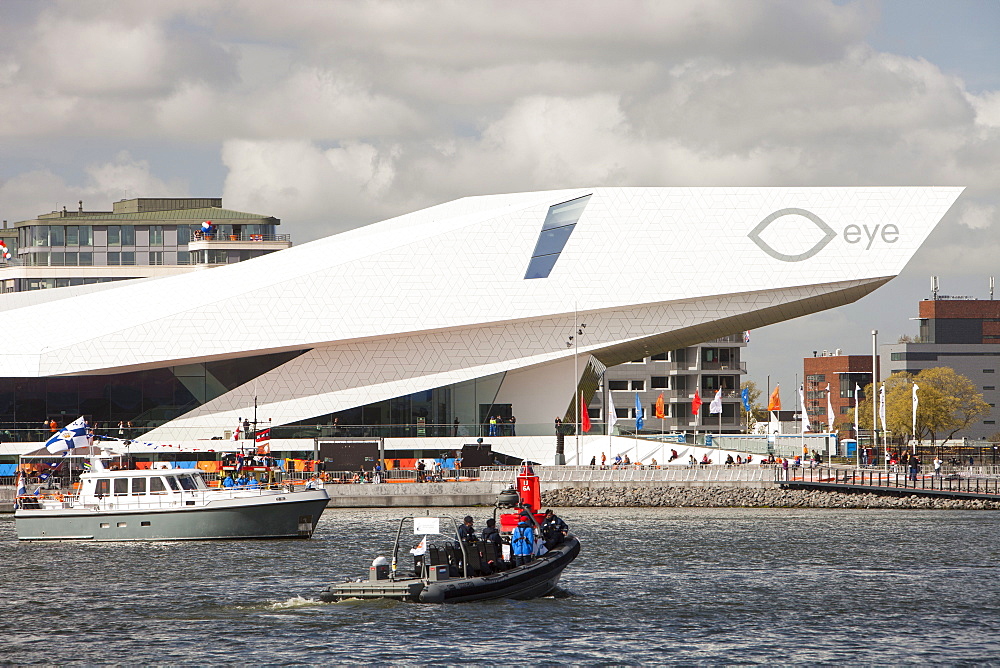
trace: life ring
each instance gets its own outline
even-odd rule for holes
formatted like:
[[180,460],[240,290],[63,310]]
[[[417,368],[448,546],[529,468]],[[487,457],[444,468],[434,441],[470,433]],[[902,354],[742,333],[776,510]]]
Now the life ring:
[[54,495],[56,500],[60,502],[64,502],[64,498],[62,494],[60,493],[58,493]]

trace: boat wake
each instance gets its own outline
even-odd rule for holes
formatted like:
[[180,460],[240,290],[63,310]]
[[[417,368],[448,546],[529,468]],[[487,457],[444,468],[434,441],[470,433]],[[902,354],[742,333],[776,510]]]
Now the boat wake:
[[309,607],[317,606],[323,604],[317,599],[307,598],[300,596],[296,596],[283,601],[268,602],[252,605],[248,605],[232,606],[238,610],[248,610],[267,611],[284,610]]

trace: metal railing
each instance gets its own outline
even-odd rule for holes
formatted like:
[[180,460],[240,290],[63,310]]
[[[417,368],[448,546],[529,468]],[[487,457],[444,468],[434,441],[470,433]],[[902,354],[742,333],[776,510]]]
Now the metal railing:
[[198,231],[193,231],[190,234],[190,242],[202,242],[206,241],[213,242],[245,242],[278,241],[283,242],[290,241],[290,234],[254,234],[244,233],[238,234],[206,233]]
[[974,494],[993,494],[1000,495],[1000,477],[994,476],[973,475],[967,472],[931,473],[920,471],[891,471],[872,469],[838,468],[821,466],[814,469],[776,469],[775,481],[787,483],[821,483],[825,485],[842,485],[854,488],[861,487],[903,489]]
[[[774,480],[773,465],[762,465],[755,463],[747,465],[672,465],[659,467],[643,466],[594,467],[584,466],[534,466],[533,470],[541,482],[689,482],[697,481],[708,482],[750,482]],[[479,480],[486,482],[514,483],[520,468],[487,466],[480,469]]]

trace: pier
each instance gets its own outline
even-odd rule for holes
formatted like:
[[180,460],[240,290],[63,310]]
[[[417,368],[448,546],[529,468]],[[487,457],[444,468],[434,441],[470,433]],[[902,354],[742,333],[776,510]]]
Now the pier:
[[896,495],[911,495],[960,499],[1000,500],[1000,477],[956,474],[940,475],[917,473],[914,479],[909,472],[878,469],[844,468],[822,466],[815,468],[777,469],[775,480],[784,489],[812,489]]

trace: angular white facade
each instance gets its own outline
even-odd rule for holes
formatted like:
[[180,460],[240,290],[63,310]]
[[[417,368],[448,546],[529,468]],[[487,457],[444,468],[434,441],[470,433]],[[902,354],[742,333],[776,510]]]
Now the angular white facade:
[[[83,294],[60,290],[35,295],[32,303],[6,308],[4,377],[108,374],[285,351],[308,351],[154,431],[148,438],[190,438],[190,428],[213,434],[234,426],[256,394],[260,412],[278,425],[502,372],[506,373],[496,401],[516,404],[519,422],[548,422],[564,412],[573,395],[573,350],[565,343],[579,321],[588,323],[578,351],[610,365],[855,301],[897,275],[963,190],[955,187],[842,188],[594,188],[463,198],[249,261],[206,271],[109,287]],[[574,209],[576,226],[538,244],[550,207],[590,196]],[[532,256],[561,244],[546,278],[525,278]]]

